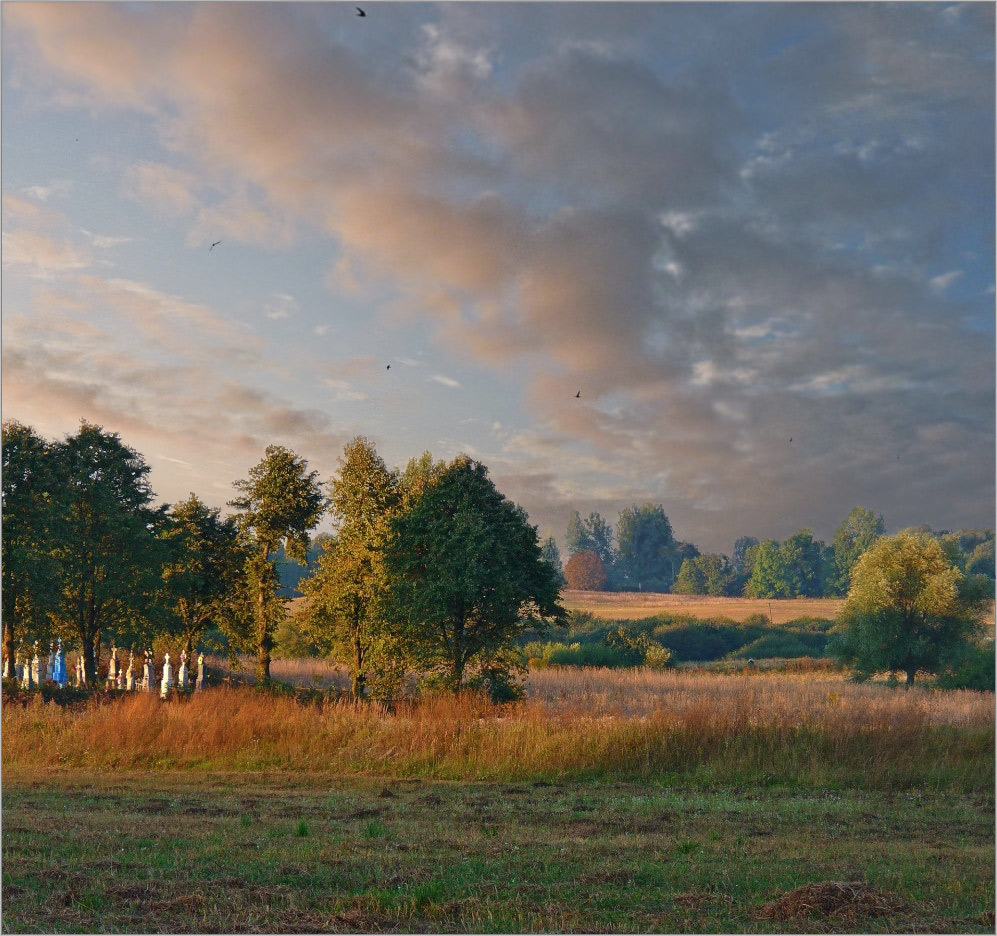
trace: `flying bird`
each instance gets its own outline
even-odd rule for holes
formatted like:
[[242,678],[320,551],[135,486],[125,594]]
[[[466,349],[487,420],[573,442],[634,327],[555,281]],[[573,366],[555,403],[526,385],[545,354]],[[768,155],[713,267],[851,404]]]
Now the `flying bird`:
[[576,398],[580,398],[580,389],[576,394]]
[[365,17],[366,13],[360,7],[356,7],[357,13],[356,15],[360,17]]
[[209,250],[209,252],[214,249],[215,246],[217,246],[223,242],[220,240],[218,241],[214,242],[210,245]]
[[386,367],[386,370],[390,370],[391,366],[389,363]]
[[789,440],[790,443],[794,442],[793,441],[793,437],[790,437]]

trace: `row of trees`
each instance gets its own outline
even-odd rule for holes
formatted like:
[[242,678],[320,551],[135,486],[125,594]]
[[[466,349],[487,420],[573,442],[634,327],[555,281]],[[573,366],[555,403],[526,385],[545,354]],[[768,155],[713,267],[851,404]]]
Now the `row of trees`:
[[[782,541],[743,536],[736,540],[732,556],[714,553],[701,554],[693,544],[676,540],[662,506],[647,504],[623,509],[615,529],[596,512],[583,519],[576,510],[569,517],[566,538],[569,557],[563,571],[568,586],[585,590],[650,590],[695,595],[742,596],[757,598],[844,597],[848,593],[852,572],[858,560],[885,532],[884,517],[860,506],[853,509],[837,528],[829,545],[815,538],[812,530],[803,529]],[[994,532],[987,529],[934,534],[948,560],[964,574],[994,577]],[[556,544],[550,536],[543,546],[551,562],[559,562]],[[926,526],[921,532],[932,534]]]
[[268,680],[275,633],[287,617],[274,561],[278,554],[303,561],[312,529],[329,510],[336,532],[324,540],[316,571],[299,584],[312,601],[302,623],[315,643],[337,651],[352,670],[355,693],[360,696],[371,678],[383,686],[410,670],[453,690],[478,682],[498,693],[510,687],[514,668],[510,644],[526,627],[536,630],[561,617],[558,571],[543,558],[536,533],[523,510],[497,492],[484,466],[463,455],[449,463],[433,461],[427,453],[400,473],[389,471],[367,439],[356,438],[346,448],[335,477],[325,486],[300,456],[282,446],[270,446],[246,479],[234,481],[233,517],[207,507],[195,494],[175,505],[154,507],[146,463],[116,435],[86,422],[63,442],[47,442],[26,425],[3,423],[3,653],[11,661],[18,641],[62,639],[82,650],[87,682],[94,683],[100,646],[145,646],[161,635],[182,639],[189,654],[208,626],[218,626],[240,650],[256,653],[258,677]]

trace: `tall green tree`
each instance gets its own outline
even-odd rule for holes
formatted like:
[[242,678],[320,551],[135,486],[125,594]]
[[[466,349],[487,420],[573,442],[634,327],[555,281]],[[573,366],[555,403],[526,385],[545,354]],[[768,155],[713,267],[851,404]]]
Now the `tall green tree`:
[[463,454],[441,468],[391,521],[391,540],[385,554],[394,616],[417,668],[437,673],[446,687],[458,692],[473,676],[484,676],[493,690],[509,676],[514,640],[527,628],[544,629],[552,619],[562,619],[565,611],[557,604],[560,588],[556,573],[542,557],[536,531],[521,508],[505,498],[492,484],[485,466]]
[[182,638],[186,654],[190,659],[198,639],[212,623],[219,623],[231,614],[230,603],[241,586],[247,557],[241,546],[237,525],[233,517],[222,518],[218,509],[208,507],[192,492],[187,499],[173,506],[159,534],[166,550],[160,601],[167,616],[169,629]]
[[823,542],[815,540],[811,530],[805,528],[781,543],[774,540],[766,540],[749,550],[747,555],[752,563],[752,573],[743,593],[748,597],[764,598],[820,597],[823,593],[828,554]]
[[695,594],[715,596],[731,595],[731,587],[736,577],[728,558],[722,554],[707,553],[691,559],[684,560],[673,588],[674,592],[680,594]]
[[613,527],[597,512],[593,512],[584,520],[576,510],[570,512],[566,540],[569,557],[580,551],[587,550],[595,552],[607,568],[611,565],[615,557]]
[[672,527],[661,505],[646,503],[640,506],[635,505],[622,509],[616,527],[617,551],[613,577],[615,586],[631,590],[667,591],[671,586],[682,563],[673,564],[676,545]]
[[565,578],[560,555],[560,551],[555,538],[552,533],[546,537],[540,542],[542,556],[551,566],[557,573],[562,584],[565,582]]
[[852,571],[851,587],[839,618],[841,629],[840,657],[864,676],[883,671],[905,674],[907,688],[913,685],[917,671],[937,672],[981,631],[984,608],[993,591],[981,592],[948,559],[936,537],[914,530],[907,530],[892,536],[883,536],[861,555]]
[[882,516],[877,516],[873,511],[860,507],[854,507],[835,531],[831,545],[832,559],[828,577],[827,591],[830,596],[843,596],[847,594],[850,583],[851,571],[860,556],[880,537],[885,534],[885,524]]
[[326,540],[314,574],[302,582],[302,589],[310,601],[307,617],[309,631],[349,666],[352,679],[352,693],[355,700],[363,697],[371,665],[377,666],[378,649],[386,650],[390,640],[385,623],[387,580],[383,560],[388,534],[388,521],[401,502],[397,476],[388,469],[371,442],[363,437],[356,437],[346,445],[337,473],[330,482],[330,509],[336,533]]
[[86,682],[92,685],[96,677],[96,652],[103,636],[112,642],[135,631],[135,620],[148,616],[161,579],[163,553],[156,535],[164,520],[166,507],[153,509],[154,494],[148,482],[149,469],[141,455],[123,443],[118,435],[83,421],[78,433],[51,447],[60,494],[59,518],[52,544],[59,585],[57,603],[51,614],[57,632],[81,645]]
[[282,545],[288,557],[303,563],[306,559],[309,542],[308,532],[317,525],[327,505],[315,471],[308,472],[306,460],[283,446],[271,445],[266,448],[264,458],[250,470],[249,479],[234,481],[233,486],[241,493],[228,504],[243,512],[237,520],[251,554],[246,566],[247,579],[254,594],[256,632],[254,642],[258,657],[257,676],[262,681],[269,681],[271,656],[273,645],[273,613],[267,608],[275,599],[279,582],[272,558]]
[[10,419],[2,423],[2,570],[3,660],[12,668],[16,642],[47,636],[47,614],[54,607],[57,594],[56,570],[52,556],[54,528],[58,521],[58,504],[59,488],[54,482],[54,459],[45,440],[31,428]]

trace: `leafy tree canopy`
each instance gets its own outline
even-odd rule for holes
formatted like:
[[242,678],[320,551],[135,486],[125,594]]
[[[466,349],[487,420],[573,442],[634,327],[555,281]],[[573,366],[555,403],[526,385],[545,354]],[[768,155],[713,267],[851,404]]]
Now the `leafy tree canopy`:
[[877,672],[905,673],[907,686],[911,686],[919,669],[936,673],[967,642],[980,632],[983,602],[993,592],[981,590],[949,561],[936,537],[914,530],[907,530],[893,536],[883,536],[860,557],[852,572],[852,583],[841,615],[842,633],[840,656],[864,676]]
[[548,620],[561,618],[565,611],[557,604],[560,588],[555,571],[542,558],[535,528],[528,523],[525,511],[502,496],[488,477],[485,466],[463,455],[440,467],[408,505],[390,520],[392,538],[385,553],[393,613],[414,662],[421,670],[437,670],[445,686],[457,692],[465,683],[469,669],[486,671],[492,683],[509,670],[500,660],[527,627],[542,628]]
[[634,505],[621,511],[616,529],[617,541],[616,580],[622,587],[640,590],[667,590],[674,579],[673,562],[676,546],[672,528],[662,506],[646,503],[640,506]]

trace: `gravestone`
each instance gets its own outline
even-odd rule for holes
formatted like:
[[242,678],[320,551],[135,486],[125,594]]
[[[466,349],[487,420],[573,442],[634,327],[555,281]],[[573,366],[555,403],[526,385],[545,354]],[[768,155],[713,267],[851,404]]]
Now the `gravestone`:
[[41,677],[42,667],[38,652],[38,642],[34,643],[34,653],[31,664],[31,678],[32,684],[36,687],[41,686]]
[[125,687],[127,691],[132,691],[135,689],[134,670],[134,652],[130,650],[128,667],[126,673],[126,685]]
[[61,687],[65,687],[68,683],[68,676],[65,663],[65,657],[60,638],[58,644],[55,656],[54,671],[54,681]]
[[45,674],[45,681],[54,681],[55,648],[53,643],[50,647],[50,653],[46,661]]
[[118,649],[112,644],[108,670],[108,674],[106,684],[108,688],[115,688],[118,681],[118,668],[116,655]]
[[205,686],[205,673],[204,654],[200,653],[198,657],[198,673],[196,681],[195,690],[202,690]]
[[172,667],[170,661],[169,653],[166,653],[164,659],[162,680],[161,683],[161,697],[165,699],[168,695],[173,686],[173,676]]
[[145,660],[143,666],[143,677],[141,687],[144,691],[152,691],[152,684],[154,677],[154,673],[151,654],[151,651],[145,650]]

